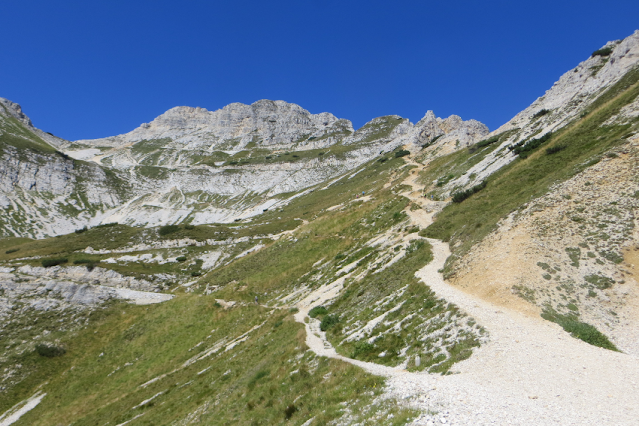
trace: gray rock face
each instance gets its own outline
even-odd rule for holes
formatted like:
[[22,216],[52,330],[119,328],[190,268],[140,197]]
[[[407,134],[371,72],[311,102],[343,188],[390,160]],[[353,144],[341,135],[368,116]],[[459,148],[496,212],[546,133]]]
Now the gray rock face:
[[[64,234],[87,225],[111,222],[140,226],[156,226],[187,221],[194,224],[230,222],[260,214],[263,210],[287,204],[289,199],[279,195],[285,193],[295,194],[354,169],[384,152],[409,143],[418,150],[423,142],[441,134],[440,143],[449,147],[446,152],[465,146],[489,132],[482,124],[474,121],[463,121],[457,116],[441,119],[429,115],[416,126],[398,116],[378,117],[354,132],[351,122],[328,113],[312,114],[299,106],[281,101],[262,100],[250,105],[235,103],[216,111],[187,107],[176,107],[127,134],[101,139],[71,142],[62,141],[35,128],[17,104],[6,101],[5,116],[17,120],[0,122],[0,130],[10,133],[15,139],[26,137],[36,150],[21,150],[19,139],[0,154],[0,205],[6,207],[4,234],[39,237]],[[56,153],[52,147],[62,149],[66,154]]]
[[0,116],[8,117],[12,117],[16,119],[20,122],[28,127],[33,127],[32,123],[28,116],[23,113],[20,105],[9,100],[4,98],[0,98]]
[[436,143],[439,147],[454,144],[456,148],[468,146],[478,141],[488,135],[489,131],[488,127],[476,120],[469,120],[465,121],[456,115],[452,115],[445,119],[436,117],[433,111],[428,111],[424,117],[415,125],[412,134],[411,143],[418,148]]
[[102,168],[94,164],[78,163],[60,154],[29,151],[22,151],[18,148],[6,145],[0,153],[0,204],[4,211],[3,220],[4,229],[2,233],[6,235],[41,236],[72,232],[90,222],[101,211],[117,206],[120,202],[120,197],[109,184],[111,180]]
[[[305,149],[322,148],[338,141],[337,136],[322,138],[328,135],[340,135],[353,132],[352,123],[347,120],[341,120],[329,113],[312,114],[298,105],[280,101],[261,100],[249,105],[234,103],[216,111],[183,106],[172,108],[149,123],[145,123],[133,131],[123,135],[93,140],[81,140],[76,143],[98,146],[109,146],[116,147],[144,140],[171,139],[175,145],[183,149],[196,149],[238,151],[253,143],[257,146],[287,149]],[[323,142],[313,142],[321,137]]]
[[[618,82],[632,70],[639,66],[639,29],[623,40],[612,41],[603,46],[612,50],[611,54],[607,56],[594,55],[582,62],[575,68],[567,72],[543,95],[501,127],[494,131],[490,135],[497,135],[510,130],[510,135],[502,141],[500,146],[488,155],[464,175],[451,181],[445,187],[449,189],[470,186],[475,184],[514,160],[516,156],[509,152],[508,147],[532,137],[540,137],[547,133],[557,131],[576,119],[606,90]],[[616,116],[609,121],[618,123],[635,116],[636,105],[632,104],[620,112],[618,122]],[[469,176],[475,176],[474,180],[470,180]]]

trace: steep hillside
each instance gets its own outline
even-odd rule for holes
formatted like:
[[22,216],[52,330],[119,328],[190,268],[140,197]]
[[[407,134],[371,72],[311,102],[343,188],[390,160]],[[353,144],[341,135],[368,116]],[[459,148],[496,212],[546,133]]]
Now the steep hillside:
[[[32,148],[19,153],[10,148],[2,159],[5,182],[2,190],[4,205],[14,204],[12,213],[8,210],[2,214],[7,225],[2,235],[41,237],[62,234],[91,225],[114,222],[136,226],[156,226],[179,223],[199,224],[232,222],[253,217],[266,210],[285,205],[303,190],[352,170],[384,152],[388,152],[405,143],[405,138],[423,132],[421,122],[416,126],[398,116],[378,117],[354,132],[349,120],[339,119],[328,113],[312,114],[298,106],[281,101],[259,101],[251,105],[233,104],[212,113],[202,108],[176,107],[127,134],[98,140],[68,142],[36,129],[17,104],[4,100],[3,133],[10,146]],[[430,112],[430,119],[443,123],[442,128],[451,135],[457,135],[466,144],[485,136],[489,129],[474,120],[463,122],[457,115],[441,121]],[[76,182],[86,200],[75,200],[80,208],[75,208],[73,193]],[[63,194],[63,198],[48,199]]]
[[90,223],[99,223],[103,213],[121,203],[128,193],[128,185],[117,174],[91,163],[75,160],[55,149],[51,143],[60,143],[60,140],[33,127],[30,120],[22,112],[19,105],[0,98],[0,204],[2,211],[0,218],[0,235],[5,236],[41,237],[71,232]]
[[[100,140],[71,142],[44,139],[15,104],[4,102],[3,159],[30,167],[60,164],[69,168],[51,174],[71,183],[88,170],[112,178],[119,197],[109,210],[96,207],[83,220],[95,225],[51,238],[28,239],[29,229],[0,241],[0,425],[283,424],[303,425],[558,424],[632,425],[639,416],[639,391],[633,378],[639,377],[639,298],[637,276],[639,237],[639,34],[608,44],[563,77],[540,99],[492,134],[480,123],[453,116],[442,120],[429,111],[415,126],[399,116],[378,117],[357,130],[328,113],[314,115],[291,103],[260,101],[252,105],[233,104],[215,112],[179,106],[128,134]],[[48,192],[38,186],[24,191],[33,203]],[[20,174],[11,188],[28,181]]]

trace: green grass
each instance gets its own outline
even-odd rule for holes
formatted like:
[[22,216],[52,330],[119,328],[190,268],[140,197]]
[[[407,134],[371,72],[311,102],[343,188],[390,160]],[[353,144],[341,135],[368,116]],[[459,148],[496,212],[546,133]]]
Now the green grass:
[[574,337],[582,340],[592,345],[615,351],[618,351],[615,345],[602,333],[593,326],[589,324],[579,321],[575,314],[563,315],[559,314],[551,308],[546,307],[541,315],[545,319],[554,322],[558,324]]
[[361,138],[359,143],[368,143],[388,137],[395,128],[405,120],[404,118],[393,116],[383,116],[370,121],[354,133],[354,138]]
[[[570,178],[592,164],[592,160],[624,141],[620,137],[627,132],[628,126],[601,126],[601,124],[627,104],[636,98],[639,93],[639,70],[634,70],[626,75],[623,79],[600,96],[586,112],[584,117],[571,125],[557,132],[553,137],[551,144],[564,144],[566,148],[552,155],[547,155],[543,152],[534,152],[526,159],[517,159],[488,178],[488,186],[482,191],[462,203],[448,205],[438,216],[436,221],[426,231],[426,235],[452,243],[453,253],[451,260],[457,259],[473,245],[493,230],[499,220],[531,200],[545,194],[552,185]],[[468,160],[469,155],[461,152],[434,161],[436,170],[443,175],[443,171]],[[447,272],[451,271],[449,262]],[[433,175],[431,170],[427,176]]]
[[4,150],[7,145],[18,149],[19,155],[24,155],[24,150],[42,154],[51,154],[56,153],[59,155],[65,155],[60,153],[53,147],[27,129],[25,126],[12,116],[9,116],[0,118],[0,127],[2,131],[0,134],[0,150]]
[[[87,328],[63,338],[66,354],[52,358],[43,357],[34,352],[24,353],[20,361],[33,372],[22,383],[0,399],[0,411],[5,411],[15,402],[31,395],[34,387],[46,380],[43,388],[47,395],[39,405],[21,418],[17,425],[83,424],[123,423],[144,412],[142,424],[173,424],[196,412],[199,424],[300,424],[314,416],[319,425],[338,418],[344,413],[345,404],[362,420],[381,412],[385,420],[381,424],[402,424],[412,416],[411,412],[397,407],[391,402],[371,408],[372,399],[381,392],[383,381],[343,362],[316,357],[305,349],[303,326],[294,322],[290,314],[266,310],[257,306],[225,310],[217,306],[213,297],[184,296],[167,303],[146,307],[118,304],[93,315]],[[238,337],[247,332],[249,339],[230,350],[223,349],[204,357],[206,351],[223,341]],[[155,378],[159,378],[146,386],[140,386]],[[139,403],[155,397],[143,406]],[[295,409],[286,411],[294,403]]]

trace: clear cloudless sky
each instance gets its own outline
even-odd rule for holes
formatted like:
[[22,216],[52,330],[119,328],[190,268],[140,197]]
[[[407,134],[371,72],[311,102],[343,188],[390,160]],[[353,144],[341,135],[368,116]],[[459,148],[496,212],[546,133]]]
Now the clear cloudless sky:
[[356,128],[381,115],[397,114],[416,122],[430,109],[443,118],[455,113],[465,119],[476,118],[494,130],[543,94],[558,78],[608,41],[626,37],[639,28],[639,0],[436,1],[416,0],[290,0],[181,1],[143,0],[22,0],[1,2],[0,21],[3,35],[0,44],[0,96],[21,104],[36,126],[69,140],[102,137],[125,133],[177,105],[200,106],[213,111],[233,102],[252,103],[260,99],[286,100],[300,105],[313,113],[327,112],[352,120]]

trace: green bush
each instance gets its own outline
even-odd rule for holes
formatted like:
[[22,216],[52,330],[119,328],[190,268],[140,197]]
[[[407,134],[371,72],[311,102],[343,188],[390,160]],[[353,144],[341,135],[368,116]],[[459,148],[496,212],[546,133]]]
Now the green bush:
[[611,251],[599,251],[600,255],[611,262],[616,263],[614,264],[619,264],[623,262],[623,257],[619,254],[615,252]]
[[534,114],[532,117],[534,119],[541,117],[551,112],[550,110],[546,109],[541,109],[541,110]]
[[104,228],[116,226],[119,224],[116,222],[110,222],[112,223],[107,223],[98,225],[92,228]]
[[325,315],[329,312],[328,311],[324,306],[316,306],[310,310],[308,315],[312,318],[316,318],[319,315]]
[[178,225],[166,225],[159,228],[158,232],[160,236],[165,236],[172,233],[176,232],[180,229]]
[[363,355],[364,355],[368,354],[374,350],[374,345],[369,343],[365,341],[359,341],[354,344],[353,349],[353,351],[350,357],[355,359]]
[[488,146],[498,141],[500,137],[500,135],[494,135],[494,136],[478,142],[475,145],[476,147],[481,148]]
[[584,277],[585,281],[593,285],[597,288],[601,290],[609,288],[614,284],[614,280],[610,278],[603,276],[594,274],[590,275]]
[[187,230],[191,230],[195,229],[195,226],[190,224],[186,224],[188,225],[185,225],[185,229]]
[[486,187],[487,183],[485,180],[479,184],[469,189],[462,191],[457,192],[453,194],[452,199],[453,203],[460,203],[474,194],[480,191]]
[[77,234],[80,234],[86,232],[88,230],[87,226],[84,226],[84,227],[80,229],[76,229],[74,232]]
[[549,140],[553,136],[552,132],[549,132],[539,138],[526,140],[518,143],[508,148],[517,155],[524,159],[527,158],[530,153]]
[[202,275],[202,273],[198,271],[192,271],[191,274],[192,277],[197,277]]
[[183,262],[187,260],[186,256],[180,256],[176,258],[176,261],[181,262]]
[[614,50],[610,47],[604,47],[604,48],[594,51],[591,56],[593,57],[598,56],[605,57],[610,55],[613,51]]
[[5,251],[6,254],[14,253],[20,250],[20,248],[13,248],[15,249],[10,249]]
[[325,315],[320,324],[320,330],[322,331],[326,331],[330,328],[332,327],[339,322],[339,317],[336,315]]
[[87,269],[91,272],[95,267],[98,262],[99,264],[99,260],[83,259],[77,259],[73,261],[74,264],[79,265],[86,265]]
[[291,404],[287,406],[284,411],[285,417],[288,421],[296,411],[298,411],[297,407],[293,404]]
[[43,267],[51,267],[59,265],[67,262],[69,260],[66,258],[50,258],[48,259],[42,259],[41,263]]
[[409,155],[410,153],[410,151],[406,150],[400,150],[396,152],[395,153],[395,158],[398,158]]
[[545,151],[547,155],[551,155],[559,152],[567,148],[567,145],[565,144],[560,144],[547,148]]
[[546,308],[540,316],[545,319],[556,323],[562,327],[566,332],[570,333],[573,337],[578,338],[592,345],[615,351],[619,351],[616,347],[604,334],[600,332],[592,325],[577,320],[576,314],[564,315],[559,314],[551,308]]
[[61,356],[65,354],[66,350],[62,347],[54,345],[44,344],[37,344],[35,347],[35,351],[41,356],[51,358]]

